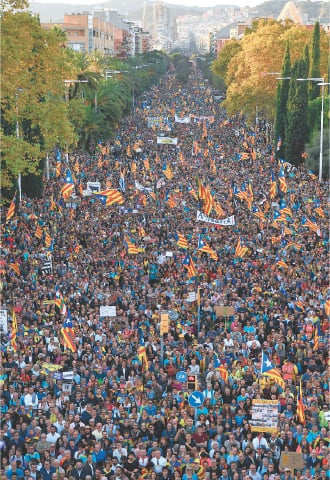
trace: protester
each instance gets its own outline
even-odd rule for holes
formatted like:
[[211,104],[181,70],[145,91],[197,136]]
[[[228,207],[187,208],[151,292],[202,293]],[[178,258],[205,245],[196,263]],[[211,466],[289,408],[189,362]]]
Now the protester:
[[[252,130],[241,116],[229,118],[207,82],[196,68],[185,86],[178,85],[173,74],[165,75],[118,127],[114,141],[100,143],[95,152],[73,154],[67,165],[57,154],[51,161],[51,178],[45,181],[42,199],[23,198],[11,219],[2,221],[2,308],[9,312],[8,332],[2,336],[0,378],[2,419],[0,432],[1,478],[63,479],[246,480],[289,480],[293,478],[329,478],[329,382],[328,333],[329,327],[327,183],[320,183],[304,170],[274,159],[267,124],[261,122]],[[275,401],[278,408],[278,426],[267,431],[265,421],[253,428],[253,400]],[[89,193],[86,182],[99,182],[101,191],[119,190],[124,200],[106,207],[105,198]],[[65,200],[61,194],[66,168],[71,168],[75,194]],[[302,463],[301,469],[284,468],[281,462],[287,452],[296,453]],[[263,357],[273,364],[279,376],[261,374]],[[199,390],[204,401],[195,408],[191,405],[191,393]],[[161,334],[162,314],[168,314],[169,332]],[[188,374],[188,382],[181,381],[178,372]],[[304,410],[298,408],[299,393]],[[270,186],[277,189],[271,198]]]

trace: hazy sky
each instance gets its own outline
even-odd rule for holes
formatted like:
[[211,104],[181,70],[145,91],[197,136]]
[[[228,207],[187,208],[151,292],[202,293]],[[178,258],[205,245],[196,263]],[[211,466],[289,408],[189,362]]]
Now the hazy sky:
[[[175,4],[179,4],[187,6],[192,6],[209,7],[217,5],[230,4],[241,6],[255,6],[260,4],[264,2],[264,0],[166,0],[166,3]],[[55,4],[63,4],[86,5],[86,4],[93,5],[98,5],[102,6],[105,2],[98,0],[54,0],[50,3]],[[41,3],[49,3],[49,0],[34,0]]]

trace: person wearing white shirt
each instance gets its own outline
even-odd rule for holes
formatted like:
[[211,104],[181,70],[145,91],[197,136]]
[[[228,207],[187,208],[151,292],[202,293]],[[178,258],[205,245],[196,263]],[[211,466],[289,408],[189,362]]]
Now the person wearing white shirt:
[[264,438],[263,433],[259,433],[252,441],[255,451],[260,448],[264,448],[268,450],[269,448],[269,446],[267,440]]
[[118,442],[116,447],[113,451],[113,457],[115,457],[117,458],[120,463],[121,461],[123,456],[127,457],[127,449],[123,447],[121,442]]
[[155,451],[155,455],[151,460],[152,465],[153,463],[153,469],[155,473],[160,474],[162,471],[163,467],[167,464],[167,460],[161,455],[161,451],[162,450],[158,449]]
[[30,407],[34,410],[37,410],[39,402],[38,396],[37,395],[34,391],[33,387],[29,387],[28,392],[24,397],[24,404],[26,407]]
[[200,373],[200,366],[196,363],[196,359],[194,358],[191,359],[191,364],[189,366],[191,376],[192,375],[199,375]]
[[51,425],[50,427],[50,431],[47,435],[46,439],[48,442],[56,444],[57,441],[60,436],[60,434],[58,433],[55,425]]

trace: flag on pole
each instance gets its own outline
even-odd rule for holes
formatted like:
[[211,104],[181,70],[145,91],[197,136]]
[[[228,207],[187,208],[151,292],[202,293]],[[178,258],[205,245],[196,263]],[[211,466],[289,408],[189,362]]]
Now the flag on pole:
[[284,169],[285,168],[281,167],[279,173],[278,180],[279,178],[279,188],[281,192],[286,193],[287,191],[287,186]]
[[61,195],[62,195],[64,199],[68,199],[70,197],[74,190],[74,183],[72,175],[70,169],[67,169],[66,172],[65,178],[65,182],[61,190]]
[[271,172],[270,189],[270,199],[274,199],[276,197],[277,191],[277,185],[275,177],[274,171]]
[[280,372],[279,371],[270,360],[266,354],[262,350],[261,370],[261,374],[270,377],[284,389],[285,387],[285,382]]
[[61,174],[61,168],[62,158],[61,151],[57,148],[55,153],[56,165],[55,169],[56,177],[59,177]]
[[319,340],[320,334],[320,326],[318,321],[315,325],[314,330],[314,341],[313,350],[317,351],[319,348],[319,344],[320,338]]
[[188,277],[190,279],[196,277],[197,273],[197,271],[193,262],[190,256],[191,255],[186,255],[183,260],[182,262],[183,266],[187,269]]
[[14,351],[15,352],[16,352],[18,348],[17,345],[17,330],[18,332],[17,324],[17,320],[15,311],[13,311],[12,316],[12,330],[10,338],[11,345]]
[[74,340],[74,330],[71,318],[70,311],[71,310],[67,310],[67,315],[62,327],[61,330],[62,335],[63,339],[63,345],[69,349],[72,353],[76,353],[76,346]]
[[298,391],[297,400],[296,412],[300,423],[305,424],[305,417],[303,401],[302,396],[303,391],[302,386],[302,381],[300,377],[300,382]]
[[16,191],[14,195],[14,196],[10,204],[6,214],[6,223],[13,217],[15,213],[16,203]]

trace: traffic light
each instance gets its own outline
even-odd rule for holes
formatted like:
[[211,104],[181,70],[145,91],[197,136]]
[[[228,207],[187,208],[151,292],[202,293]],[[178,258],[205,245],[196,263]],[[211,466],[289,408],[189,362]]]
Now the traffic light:
[[188,391],[189,390],[197,390],[197,376],[195,375],[188,375],[187,384]]
[[163,313],[161,314],[160,329],[160,334],[162,335],[169,332],[169,317],[167,313]]

